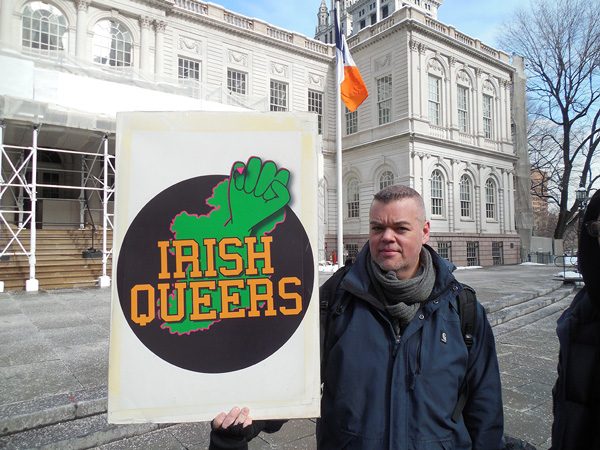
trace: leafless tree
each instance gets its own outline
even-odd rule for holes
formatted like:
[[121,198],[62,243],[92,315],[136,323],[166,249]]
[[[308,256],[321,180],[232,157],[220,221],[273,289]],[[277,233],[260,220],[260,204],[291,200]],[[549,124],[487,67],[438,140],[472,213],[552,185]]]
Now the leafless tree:
[[596,152],[600,139],[600,0],[574,0],[567,2],[556,0],[530,0],[529,4],[518,9],[503,28],[500,40],[502,48],[524,57],[526,62],[528,101],[530,158],[533,171],[543,172],[547,176],[545,189],[532,190],[533,195],[541,195],[558,208],[558,214],[554,237],[560,239],[571,222],[576,219],[580,208],[580,202],[572,198],[575,188],[584,187],[588,194],[600,177],[597,172],[600,161]]

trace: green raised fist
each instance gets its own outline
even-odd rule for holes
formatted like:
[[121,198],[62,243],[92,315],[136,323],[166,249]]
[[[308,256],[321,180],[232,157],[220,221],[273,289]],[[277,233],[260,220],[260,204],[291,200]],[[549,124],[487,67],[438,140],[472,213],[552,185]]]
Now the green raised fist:
[[263,164],[261,159],[257,157],[251,157],[245,165],[241,162],[237,162],[233,165],[229,184],[228,197],[230,214],[230,218],[227,224],[250,233],[256,226],[284,208],[290,202],[290,194],[287,186],[291,173],[286,169],[277,170],[276,164],[272,161],[267,161]]

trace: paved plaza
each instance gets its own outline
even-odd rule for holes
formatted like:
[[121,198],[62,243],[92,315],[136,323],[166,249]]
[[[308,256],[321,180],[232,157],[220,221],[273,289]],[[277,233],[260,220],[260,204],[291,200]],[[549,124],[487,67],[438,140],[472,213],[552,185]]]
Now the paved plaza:
[[[110,320],[110,288],[84,288],[78,289],[30,293],[22,291],[0,293],[0,448],[22,448],[181,449],[207,449],[209,424],[165,424],[109,425],[106,421],[106,393]],[[455,274],[459,280],[474,287],[486,309],[496,337],[503,387],[506,434],[526,441],[541,449],[549,449],[552,418],[551,390],[555,380],[558,346],[555,330],[558,317],[570,303],[577,289],[572,285],[564,285],[556,276],[560,271],[558,267],[539,265],[518,265],[459,270]],[[269,435],[262,434],[250,444],[250,449],[315,449],[315,421],[311,419],[289,421],[277,434]],[[321,274],[321,284],[328,274]]]

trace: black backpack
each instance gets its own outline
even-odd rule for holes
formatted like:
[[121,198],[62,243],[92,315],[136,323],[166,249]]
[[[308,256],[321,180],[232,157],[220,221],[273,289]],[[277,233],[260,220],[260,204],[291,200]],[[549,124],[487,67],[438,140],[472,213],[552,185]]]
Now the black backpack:
[[[334,300],[339,286],[351,267],[351,263],[340,268],[321,286],[319,295],[320,299],[320,330],[322,371],[323,369],[323,361],[327,361],[330,345],[329,340],[331,327],[334,319],[340,315],[347,300],[342,299],[335,307],[335,309],[329,315],[330,304]],[[475,291],[468,285],[463,284],[464,289],[458,294],[458,310],[463,338],[469,352],[473,344],[473,335],[475,331],[477,318],[476,297]],[[469,389],[466,376],[459,390],[458,400],[452,415],[452,420],[456,423],[459,419],[468,399]]]

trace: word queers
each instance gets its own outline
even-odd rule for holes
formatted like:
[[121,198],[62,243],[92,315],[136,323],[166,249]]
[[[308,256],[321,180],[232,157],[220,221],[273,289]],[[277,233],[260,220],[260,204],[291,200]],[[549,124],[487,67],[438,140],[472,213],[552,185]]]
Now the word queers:
[[[157,280],[165,280],[155,287],[150,284],[137,284],[131,290],[131,320],[142,327],[153,321],[159,311],[160,318],[166,322],[179,322],[188,315],[191,321],[212,321],[237,318],[284,315],[296,315],[302,313],[302,296],[291,289],[302,285],[300,279],[294,276],[284,277],[274,286],[269,276],[275,273],[271,261],[271,236],[260,237],[263,251],[256,251],[257,237],[245,237],[243,242],[237,237],[220,239],[208,238],[202,241],[206,257],[204,271],[200,267],[200,247],[196,240],[189,239],[157,242],[160,252],[160,270]],[[260,275],[256,261],[264,261]],[[175,271],[169,272],[169,262],[174,263]],[[168,307],[170,299],[174,304],[176,298],[176,307]],[[161,302],[157,308],[157,294]],[[173,288],[175,296],[168,293]],[[186,301],[191,295],[191,303]]]

